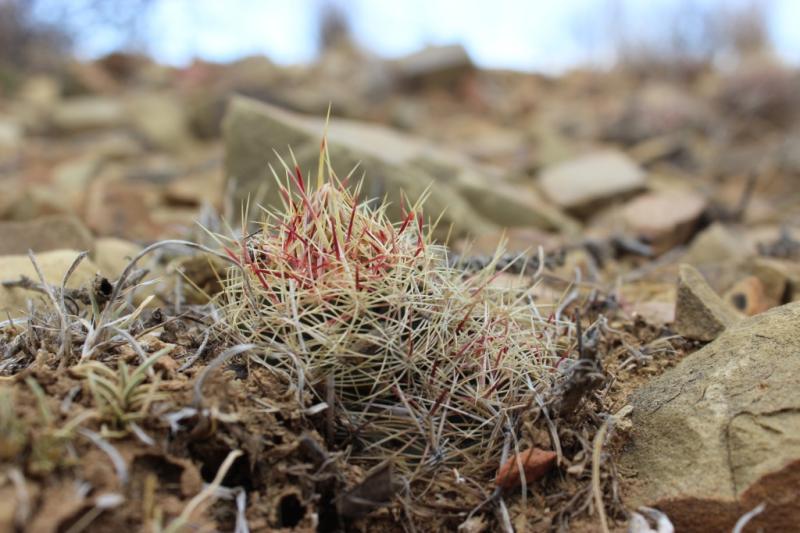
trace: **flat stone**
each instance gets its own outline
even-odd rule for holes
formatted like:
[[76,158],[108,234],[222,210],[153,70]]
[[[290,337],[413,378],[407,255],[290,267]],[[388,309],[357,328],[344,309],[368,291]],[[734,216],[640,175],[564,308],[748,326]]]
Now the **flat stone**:
[[[36,255],[36,259],[47,283],[61,286],[64,275],[73,263],[79,252],[77,250],[53,250]],[[28,255],[0,255],[0,281],[17,281],[23,276],[39,283],[38,276]],[[5,316],[8,312],[12,317],[21,316],[26,312],[26,300],[46,298],[43,294],[18,288],[7,288],[0,285],[0,316]],[[96,265],[86,257],[78,266],[70,278],[67,287],[77,288],[92,280],[98,270]]]
[[563,208],[576,212],[584,212],[598,204],[633,193],[644,188],[646,184],[644,171],[632,160],[620,152],[608,150],[595,152],[544,168],[537,181],[547,197]]
[[0,255],[27,254],[29,249],[37,253],[66,248],[82,251],[91,251],[93,247],[93,239],[91,233],[76,217],[67,215],[55,215],[22,222],[12,221],[0,222]]
[[657,253],[661,253],[686,242],[692,237],[700,217],[707,207],[707,201],[700,195],[689,191],[670,190],[646,193],[637,197],[626,204],[622,211],[623,219],[632,232],[649,243]]
[[675,329],[677,333],[688,339],[707,341],[713,340],[728,327],[738,322],[740,317],[728,304],[719,297],[695,268],[687,264],[681,264],[679,268],[679,277],[676,300],[675,321]]
[[730,328],[713,342],[651,381],[631,397],[633,429],[632,440],[622,454],[621,465],[636,473],[636,482],[626,494],[626,501],[633,509],[643,504],[667,512],[678,532],[730,531],[740,516],[763,502],[766,510],[750,522],[746,531],[787,531],[787,525],[800,523],[800,397],[788,391],[800,391],[800,302],[782,306],[745,320]]

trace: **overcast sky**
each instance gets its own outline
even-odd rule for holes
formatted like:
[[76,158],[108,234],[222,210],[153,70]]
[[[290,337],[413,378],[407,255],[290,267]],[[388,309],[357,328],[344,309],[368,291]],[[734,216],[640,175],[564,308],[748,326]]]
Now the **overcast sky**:
[[[650,32],[666,31],[664,14],[689,5],[698,10],[729,9],[736,5],[752,4],[753,0],[157,0],[145,26],[145,40],[149,52],[163,62],[182,66],[197,56],[225,62],[249,54],[265,54],[282,64],[310,61],[317,51],[317,31],[320,9],[325,3],[339,4],[347,17],[357,40],[365,47],[381,55],[392,57],[410,53],[428,44],[462,43],[480,66],[555,71],[583,62],[603,63],[611,59],[614,46],[615,13],[623,11],[627,27]],[[788,61],[800,64],[800,0],[754,0],[765,8],[776,49]],[[80,33],[78,52],[85,57],[98,56],[120,45],[120,35],[111,30],[96,29]]]

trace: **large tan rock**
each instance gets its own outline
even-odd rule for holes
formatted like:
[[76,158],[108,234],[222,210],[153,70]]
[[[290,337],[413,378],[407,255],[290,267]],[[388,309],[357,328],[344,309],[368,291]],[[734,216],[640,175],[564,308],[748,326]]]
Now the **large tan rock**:
[[622,465],[636,473],[637,481],[627,495],[627,503],[633,508],[642,505],[657,507],[667,513],[679,532],[730,531],[739,516],[763,502],[767,508],[749,524],[747,531],[792,531],[800,521],[800,397],[796,392],[800,387],[800,303],[792,303],[740,322],[703,349],[689,356],[633,395],[633,438],[622,457]]
[[675,321],[675,330],[681,335],[689,339],[704,341],[711,341],[727,328],[739,321],[740,317],[732,307],[718,295],[714,291],[708,284],[697,269],[687,264],[681,264],[679,268],[679,276],[676,300]]
[[617,198],[622,198],[645,187],[645,173],[636,163],[622,153],[610,150],[591,153],[547,167],[542,172],[539,178],[539,184],[546,196],[562,208],[579,213],[583,212],[604,202]]
[[[22,275],[38,283],[39,279],[30,258],[26,255],[5,255],[0,257],[0,316],[4,316],[8,313],[12,317],[24,315],[27,299],[47,298],[42,293],[30,291],[20,288],[5,288],[1,283],[5,281],[18,281]],[[60,286],[65,273],[73,263],[79,252],[65,249],[36,254],[36,258],[45,279],[50,284]],[[89,259],[85,258],[71,276],[66,287],[77,288],[91,281],[98,270],[97,266]]]
[[[541,225],[545,229],[561,229],[572,222],[555,208],[527,197],[516,197],[501,186],[502,177],[457,154],[433,147],[428,143],[378,125],[340,119],[335,119],[328,125],[328,145],[331,163],[339,176],[344,177],[358,164],[355,180],[364,175],[364,195],[369,198],[386,196],[392,203],[387,213],[395,219],[401,218],[401,198],[403,194],[414,201],[427,191],[429,195],[425,207],[425,216],[434,220],[443,214],[439,227],[443,235],[453,224],[456,234],[480,235],[494,231],[509,219],[509,208],[524,211],[526,216],[515,218],[517,225]],[[237,181],[237,199],[266,190],[265,204],[273,206],[280,205],[280,197],[269,169],[270,164],[283,177],[282,167],[273,149],[287,157],[290,146],[304,172],[316,172],[321,140],[325,127],[324,120],[301,115],[242,97],[232,100],[224,122],[226,176]]]

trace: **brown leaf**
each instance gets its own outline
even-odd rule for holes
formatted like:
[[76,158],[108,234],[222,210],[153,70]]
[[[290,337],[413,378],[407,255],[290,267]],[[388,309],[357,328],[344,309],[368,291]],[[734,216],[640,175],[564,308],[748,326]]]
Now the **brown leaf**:
[[499,470],[495,480],[495,485],[499,488],[506,489],[510,489],[519,485],[521,481],[519,467],[521,462],[526,482],[530,483],[539,479],[545,475],[554,464],[557,456],[555,452],[538,448],[531,448],[511,457],[503,464]]

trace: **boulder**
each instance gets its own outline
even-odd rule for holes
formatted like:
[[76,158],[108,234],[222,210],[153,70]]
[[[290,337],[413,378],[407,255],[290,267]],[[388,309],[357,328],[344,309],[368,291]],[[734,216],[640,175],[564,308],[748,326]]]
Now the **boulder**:
[[[402,217],[402,195],[406,195],[412,202],[427,192],[428,198],[425,204],[425,217],[434,220],[443,215],[438,227],[442,237],[453,224],[456,234],[480,235],[494,231],[508,219],[508,208],[526,212],[524,217],[515,219],[518,225],[531,224],[547,230],[554,229],[561,230],[572,222],[555,209],[541,202],[538,209],[532,199],[508,194],[508,189],[502,186],[502,177],[458,154],[433,147],[428,143],[377,125],[341,119],[330,121],[327,131],[330,160],[338,176],[344,177],[358,165],[355,181],[364,176],[364,195],[369,198],[386,197],[392,202],[387,213],[396,220]],[[264,204],[272,206],[280,206],[280,197],[269,168],[270,164],[283,179],[284,171],[273,149],[290,159],[288,148],[292,150],[303,173],[316,172],[320,149],[320,141],[325,128],[324,120],[307,117],[239,96],[232,101],[224,122],[226,175],[237,182],[237,199],[241,200],[257,192],[266,190]]]
[[689,339],[704,341],[712,340],[728,327],[739,321],[740,317],[731,306],[719,297],[695,268],[687,264],[681,264],[679,270],[679,278],[676,298],[675,315],[675,329],[677,333]]
[[730,531],[740,516],[763,502],[766,510],[751,521],[746,531],[790,531],[800,522],[800,408],[800,396],[789,392],[800,390],[800,302],[779,307],[743,321],[728,330],[711,343],[650,382],[631,397],[633,429],[632,438],[621,458],[622,466],[636,473],[637,481],[626,494],[627,503],[633,508],[643,505],[657,507],[668,514],[678,532]]
[[644,188],[646,184],[644,172],[636,163],[622,153],[608,150],[596,152],[550,166],[544,169],[539,177],[538,182],[545,195],[560,207],[579,214],[585,214],[600,204],[616,198],[621,198]]
[[29,249],[37,253],[60,249],[69,249],[83,251],[93,251],[93,241],[91,233],[76,217],[67,215],[54,215],[23,222],[8,221],[0,223],[0,256],[17,254],[22,255],[27,254]]
[[[24,315],[27,299],[46,298],[42,293],[30,291],[20,288],[8,288],[3,286],[1,282],[10,281],[17,281],[24,276],[38,283],[39,279],[30,259],[27,255],[0,255],[0,316],[4,316],[8,313],[12,317]],[[64,275],[73,263],[79,252],[72,250],[59,249],[35,255],[45,280],[50,284],[61,286]],[[86,257],[73,273],[67,285],[71,288],[77,288],[92,280],[98,269],[96,265]]]

